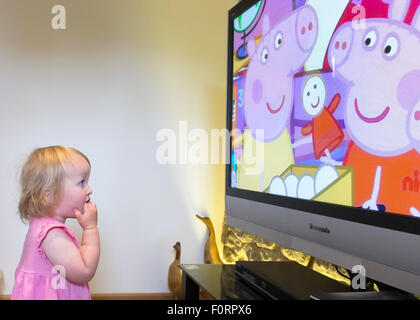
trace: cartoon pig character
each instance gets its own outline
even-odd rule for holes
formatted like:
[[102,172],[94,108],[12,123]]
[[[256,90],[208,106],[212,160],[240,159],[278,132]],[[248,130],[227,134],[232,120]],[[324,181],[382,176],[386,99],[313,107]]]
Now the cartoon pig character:
[[269,142],[278,138],[283,131],[290,117],[294,96],[293,92],[294,83],[293,79],[294,73],[301,68],[309,56],[315,44],[318,32],[317,16],[313,8],[309,6],[303,6],[293,12],[270,29],[270,22],[267,15],[263,20],[263,37],[257,47],[253,39],[248,40],[247,49],[250,60],[246,77],[244,101],[246,124],[255,139],[255,129],[264,129],[264,141]]
[[[264,143],[264,154],[272,153],[272,156],[264,156],[263,163],[259,163],[261,178],[257,178],[258,189],[253,181],[246,187],[260,191],[264,190],[273,176],[282,172],[294,161],[289,134],[286,127],[290,118],[294,99],[294,74],[302,67],[309,56],[316,42],[318,31],[317,15],[312,7],[305,5],[295,10],[289,15],[277,23],[271,28],[268,16],[263,17],[262,38],[257,47],[253,39],[248,40],[247,49],[250,60],[245,81],[244,108],[245,119],[248,130],[244,133],[244,154],[246,154],[246,139],[257,139],[252,143]],[[259,138],[257,130],[264,129],[264,136]],[[279,149],[283,152],[280,160],[277,154]],[[242,182],[253,177],[243,177]]]
[[[419,150],[420,134],[420,62],[418,58],[420,54],[420,7],[411,25],[403,23],[410,1],[406,0],[382,0],[389,4],[388,18],[370,18],[365,20],[366,29],[353,28],[351,22],[343,24],[334,34],[328,52],[328,59],[333,71],[347,80],[349,90],[345,110],[345,124],[352,141],[346,154],[343,164],[353,166],[354,178],[355,205],[377,210],[377,202],[385,204],[387,211],[408,214],[420,206],[420,195],[408,191],[408,185],[404,186],[404,181],[418,169],[420,164],[420,155],[413,148]],[[371,183],[365,183],[370,178]]]

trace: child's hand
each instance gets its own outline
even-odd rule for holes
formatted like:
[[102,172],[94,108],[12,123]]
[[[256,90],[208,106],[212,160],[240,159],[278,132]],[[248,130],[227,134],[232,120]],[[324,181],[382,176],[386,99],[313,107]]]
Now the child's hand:
[[97,209],[95,203],[91,201],[84,203],[84,212],[83,214],[79,211],[76,209],[74,209],[75,216],[83,230],[92,229],[96,228],[97,224]]

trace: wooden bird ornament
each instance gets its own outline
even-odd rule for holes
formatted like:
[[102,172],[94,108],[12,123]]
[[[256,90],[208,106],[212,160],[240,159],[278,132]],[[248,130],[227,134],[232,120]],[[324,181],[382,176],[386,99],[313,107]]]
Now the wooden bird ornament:
[[220,258],[216,242],[215,234],[213,225],[211,219],[208,217],[202,217],[198,215],[195,216],[200,219],[207,226],[209,230],[209,235],[204,248],[204,263],[207,264],[223,264],[222,260]]
[[174,296],[174,299],[178,300],[182,299],[182,280],[180,268],[178,266],[180,263],[181,245],[179,241],[172,247],[174,248],[176,252],[175,259],[171,264],[169,267],[168,274],[168,286],[170,290]]

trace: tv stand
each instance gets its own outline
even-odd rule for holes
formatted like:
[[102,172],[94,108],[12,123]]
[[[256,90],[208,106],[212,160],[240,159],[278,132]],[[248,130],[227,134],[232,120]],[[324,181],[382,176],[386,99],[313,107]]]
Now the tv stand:
[[[247,299],[251,300],[272,299],[274,298],[255,289],[238,276],[235,265],[209,264],[181,264],[178,266],[182,269],[183,297],[187,300],[198,300],[200,296],[200,289],[206,292],[212,298],[219,300],[228,300]],[[292,292],[298,292],[299,294],[280,297],[283,299],[310,299],[310,293],[322,292],[329,291],[342,292],[350,291],[350,287],[331,279],[323,276],[311,270],[296,263],[295,265],[285,262],[284,266],[288,268],[284,275],[286,280],[286,288],[284,290]],[[291,270],[302,267],[306,275],[300,275],[295,271]],[[308,290],[308,283],[311,283],[313,290]],[[328,291],[325,283],[329,283]],[[241,262],[243,265],[249,262]],[[314,290],[316,286],[318,286],[318,290]],[[302,293],[306,290],[306,294]],[[318,279],[317,275],[321,276]],[[275,264],[280,262],[273,262]],[[311,273],[314,272],[315,276]]]
[[235,268],[236,278],[236,288],[243,288],[247,287],[251,291],[266,299],[277,300],[286,300],[284,299],[301,300],[310,299],[311,295],[319,293],[334,292],[350,292],[351,288],[344,284],[323,275],[294,261],[238,261]]
[[[197,300],[201,297],[206,299],[225,300],[259,300],[274,299],[266,294],[256,290],[250,284],[243,281],[237,275],[235,265],[212,264],[179,264],[182,271],[182,284],[183,298],[186,300]],[[284,295],[281,299],[302,299],[325,300],[412,300],[413,296],[394,291],[383,291],[379,292],[371,291],[357,292],[351,291],[350,287],[344,284],[324,276],[310,269],[300,265],[297,266],[286,262],[280,267],[283,268],[283,280],[277,275],[283,283],[283,289],[289,296]],[[200,290],[204,291],[207,295],[200,295]],[[239,264],[246,264],[251,262],[242,262]],[[281,262],[274,262],[273,265]],[[254,264],[261,262],[252,262]]]

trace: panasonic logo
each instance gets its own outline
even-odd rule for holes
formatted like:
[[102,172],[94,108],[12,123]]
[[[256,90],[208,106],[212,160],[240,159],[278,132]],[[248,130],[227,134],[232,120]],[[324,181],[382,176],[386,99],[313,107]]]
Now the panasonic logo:
[[321,227],[311,224],[309,224],[310,229],[313,230],[329,234],[330,232],[330,230],[326,227]]

